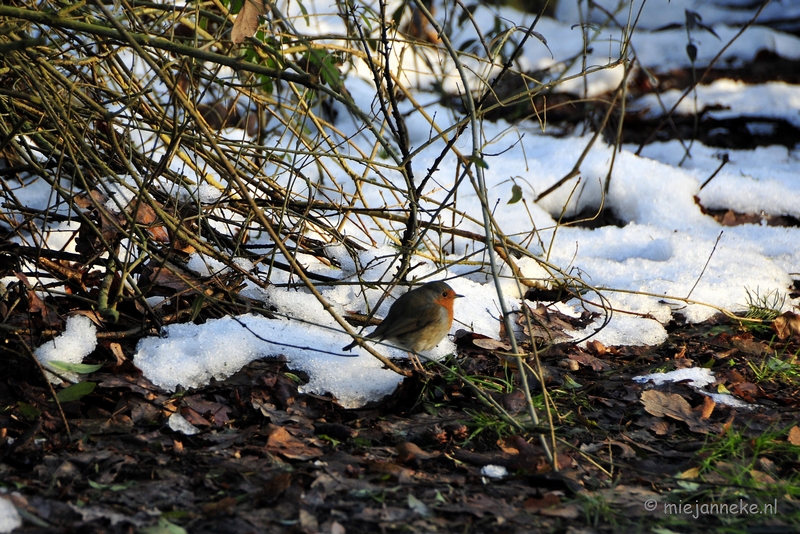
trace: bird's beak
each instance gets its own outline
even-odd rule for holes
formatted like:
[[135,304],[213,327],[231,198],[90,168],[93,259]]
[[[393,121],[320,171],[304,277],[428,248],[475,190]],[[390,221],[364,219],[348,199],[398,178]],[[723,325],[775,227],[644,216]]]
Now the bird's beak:
[[466,296],[459,294],[457,294],[453,297],[456,298],[463,298]]

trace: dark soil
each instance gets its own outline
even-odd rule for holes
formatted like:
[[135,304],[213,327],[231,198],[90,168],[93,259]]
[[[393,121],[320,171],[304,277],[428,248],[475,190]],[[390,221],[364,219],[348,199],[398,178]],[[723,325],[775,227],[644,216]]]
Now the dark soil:
[[[535,432],[519,432],[492,413],[466,384],[444,369],[460,366],[465,374],[498,386],[490,395],[514,417],[525,421],[527,412],[515,365],[476,345],[481,342],[464,332],[459,339],[459,356],[442,367],[427,367],[432,376],[413,375],[389,400],[358,410],[342,410],[332,399],[300,394],[284,362],[257,361],[226,381],[172,396],[149,384],[128,361],[117,361],[106,340],[93,356],[104,368],[89,377],[97,389],[78,401],[62,403],[63,418],[28,356],[5,351],[0,362],[0,430],[3,440],[0,479],[26,518],[20,532],[128,532],[155,525],[179,525],[190,532],[565,532],[584,527],[596,532],[644,531],[660,525],[686,532],[760,526],[760,532],[788,532],[800,525],[797,497],[800,454],[798,435],[800,368],[797,341],[780,342],[767,330],[749,333],[725,318],[698,326],[672,325],[669,341],[657,348],[554,345],[540,353],[557,443],[559,471],[554,471]],[[717,373],[713,392],[723,387],[751,406],[745,410],[716,405],[684,383],[655,387],[631,381],[633,375],[703,366]],[[664,503],[739,503],[777,504],[778,512],[758,515],[665,513]],[[653,416],[650,394],[685,404],[686,410]],[[178,412],[201,431],[192,437],[170,429],[167,417]],[[551,443],[538,380],[529,376],[545,441]],[[494,479],[480,471],[486,466],[503,466],[508,475]],[[765,378],[756,369],[783,369]],[[648,500],[657,503],[655,511],[645,510]]]

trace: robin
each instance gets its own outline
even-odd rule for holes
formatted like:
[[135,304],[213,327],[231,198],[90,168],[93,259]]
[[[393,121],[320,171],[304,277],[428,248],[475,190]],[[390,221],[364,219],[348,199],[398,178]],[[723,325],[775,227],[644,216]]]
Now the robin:
[[[453,321],[453,308],[454,300],[464,296],[458,294],[445,282],[438,281],[427,283],[402,295],[392,304],[386,317],[375,330],[365,337],[379,341],[385,340],[412,352],[420,352],[432,349],[448,334]],[[358,344],[354,341],[341,349],[348,351]]]

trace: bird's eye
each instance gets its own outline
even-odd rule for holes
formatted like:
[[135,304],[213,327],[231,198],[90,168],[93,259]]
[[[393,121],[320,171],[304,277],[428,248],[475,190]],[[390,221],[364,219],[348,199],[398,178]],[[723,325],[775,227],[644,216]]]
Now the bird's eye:
[[447,297],[448,295],[448,291],[444,291],[442,294],[443,297]]

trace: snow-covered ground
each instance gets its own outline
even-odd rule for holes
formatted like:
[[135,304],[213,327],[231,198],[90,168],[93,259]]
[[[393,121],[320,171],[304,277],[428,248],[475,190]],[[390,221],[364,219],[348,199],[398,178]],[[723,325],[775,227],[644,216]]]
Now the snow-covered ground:
[[[488,200],[499,228],[533,255],[597,288],[614,310],[610,322],[593,337],[607,345],[656,345],[666,340],[665,324],[678,312],[691,321],[703,321],[722,308],[734,312],[746,309],[748,291],[764,295],[774,291],[786,293],[800,270],[800,229],[756,224],[724,227],[702,212],[695,197],[707,208],[800,217],[800,152],[797,147],[765,147],[754,150],[726,150],[730,161],[704,189],[699,188],[720,165],[720,150],[693,143],[689,159],[679,141],[649,144],[638,157],[635,146],[623,146],[614,159],[613,149],[599,141],[592,146],[577,176],[535,205],[533,199],[571,171],[592,135],[549,136],[535,120],[512,125],[502,121],[481,123],[482,152],[488,168],[484,170]],[[253,359],[280,354],[312,377],[305,391],[334,394],[343,405],[356,406],[390,393],[402,379],[360,348],[356,357],[344,357],[341,348],[351,340],[315,297],[304,289],[279,287],[290,277],[274,270],[268,290],[250,286],[244,294],[266,301],[280,312],[277,320],[251,315],[167,326],[161,336],[141,340],[133,362],[155,383],[166,388],[196,387],[229,375]],[[670,24],[684,24],[686,9],[698,12],[719,37],[697,27],[690,34],[698,50],[697,65],[703,68],[734,36],[756,10],[701,2],[649,0],[630,41],[639,63],[656,73],[688,65],[686,28],[655,30]],[[471,254],[483,245],[461,238],[442,266],[422,257],[411,275],[420,280],[444,279],[465,298],[456,302],[454,329],[468,329],[497,339],[500,334],[500,297],[511,311],[520,307],[520,291],[507,266],[500,265],[502,297],[497,294],[485,253]],[[800,87],[777,83],[753,86],[722,80],[700,89],[684,101],[684,106],[724,105],[726,114],[779,118],[800,125]],[[519,62],[526,70],[551,67],[581,52],[585,45],[575,1],[562,0],[555,19],[543,18],[535,29],[547,42],[532,38]],[[303,257],[307,270],[345,281],[390,281],[397,253],[382,233],[370,228],[379,246],[360,253],[357,264],[341,245],[331,245],[327,253],[340,261],[340,269]],[[800,58],[800,39],[756,24],[730,45],[723,54],[726,67],[749,61],[762,49],[790,58]],[[426,72],[408,52],[405,78],[418,101],[436,101],[426,90],[447,72],[445,88],[464,91],[463,82],[444,53],[432,58],[436,72]],[[408,116],[410,143],[416,148],[413,166],[420,177],[433,165],[445,142],[429,142],[432,132],[428,121],[417,110]],[[339,314],[373,305],[383,292],[355,285],[319,286],[321,294]],[[604,204],[627,224],[592,230],[555,224],[561,213],[572,214]],[[456,186],[457,157],[448,154],[424,194],[422,209],[434,210]],[[615,88],[624,74],[619,65],[560,85],[559,89],[592,96]],[[330,2],[303,2],[308,11],[322,16],[294,20],[300,32],[342,33],[342,19],[331,12]],[[586,66],[603,66],[616,60],[623,31],[603,26],[603,34],[593,35]],[[456,208],[464,217],[457,228],[482,233],[481,202],[467,179],[459,184]],[[347,89],[367,110],[376,97],[371,75],[361,62],[346,73]],[[489,32],[497,14],[524,29],[534,18],[511,10],[479,7],[474,16],[484,33]],[[363,125],[341,113],[336,127],[369,155],[374,140],[361,133]],[[384,207],[388,189],[377,181],[361,183],[366,205]],[[522,257],[517,263],[524,277],[547,282],[551,274],[534,258]],[[462,117],[436,102],[424,108],[444,128]],[[352,220],[334,221],[344,234],[369,244],[365,230]],[[575,315],[584,310],[607,312],[594,304],[575,300],[556,305],[562,312]],[[800,9],[795,2],[773,2],[761,18],[784,16]],[[628,105],[655,114],[661,107],[648,95]],[[343,171],[333,177],[347,195],[356,189]],[[455,45],[475,35],[468,23],[451,37]],[[429,356],[440,357],[455,349],[447,338]],[[521,187],[526,202],[508,203],[515,183]],[[467,134],[455,145],[464,155],[473,152]],[[382,178],[403,187],[399,174],[388,168]],[[668,109],[676,101],[678,93],[668,92],[661,97]],[[378,350],[402,358],[404,352],[380,345]],[[577,60],[565,74],[578,74],[582,63]],[[477,61],[470,66],[485,77],[486,69]],[[610,168],[610,189],[603,199],[603,187]],[[32,198],[41,193],[32,185],[24,193]],[[229,130],[226,135],[247,138],[243,131]],[[376,315],[384,315],[392,299],[386,301]],[[628,11],[621,11],[617,20],[628,21]],[[588,293],[587,300],[600,304],[596,294]],[[598,11],[588,19],[602,24]],[[254,267],[255,275],[266,273],[266,267]],[[574,336],[583,339],[593,327]]]

